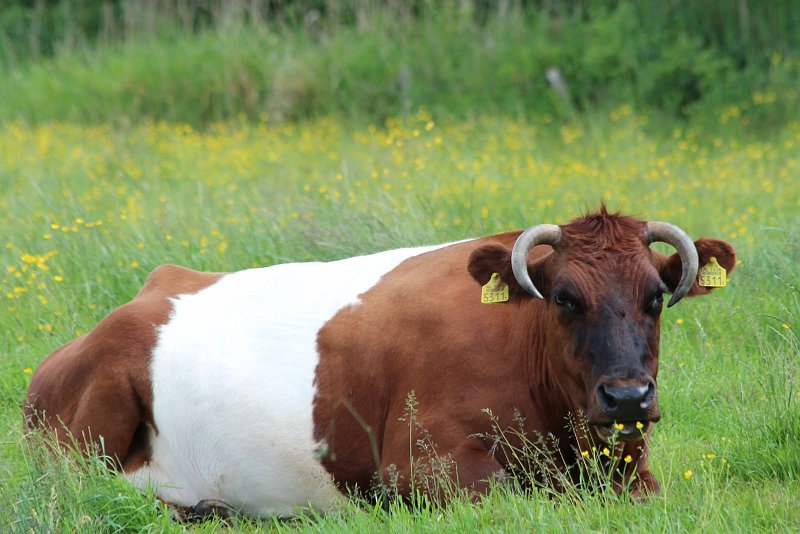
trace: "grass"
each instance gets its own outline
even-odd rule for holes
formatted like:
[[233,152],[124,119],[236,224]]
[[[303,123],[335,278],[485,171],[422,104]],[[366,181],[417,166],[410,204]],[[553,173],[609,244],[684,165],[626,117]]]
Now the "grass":
[[[659,396],[665,417],[653,435],[651,465],[664,494],[641,504],[588,493],[578,502],[535,491],[528,495],[498,489],[477,506],[459,500],[446,509],[355,503],[338,512],[283,521],[237,518],[232,527],[248,531],[464,531],[468,530],[541,531],[791,531],[800,529],[800,363],[797,358],[800,321],[800,187],[800,124],[793,122],[762,137],[751,136],[741,113],[716,117],[726,128],[715,134],[684,124],[673,127],[623,107],[559,125],[546,116],[526,121],[480,115],[468,120],[441,121],[424,111],[371,127],[324,118],[300,124],[220,122],[200,131],[183,124],[157,123],[110,127],[47,122],[37,127],[14,121],[0,126],[0,257],[0,351],[0,522],[15,531],[180,531],[150,494],[142,494],[106,472],[99,461],[47,455],[22,439],[21,403],[33,367],[60,344],[93,327],[109,311],[134,296],[150,269],[167,261],[207,270],[233,270],[288,261],[325,260],[400,246],[447,241],[546,222],[563,222],[606,201],[611,206],[647,219],[672,221],[694,236],[716,236],[733,242],[742,262],[728,287],[707,298],[688,300],[664,312]],[[222,527],[211,522],[197,527],[200,532]]]

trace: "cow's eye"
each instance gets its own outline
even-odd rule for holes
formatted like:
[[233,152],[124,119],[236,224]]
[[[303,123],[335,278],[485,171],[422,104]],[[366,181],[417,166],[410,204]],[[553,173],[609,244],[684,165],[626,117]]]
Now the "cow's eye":
[[566,311],[575,312],[579,309],[578,305],[574,298],[570,295],[564,292],[558,292],[555,296],[555,303]]
[[648,303],[647,307],[647,311],[651,313],[660,313],[663,303],[663,297],[662,293],[656,293],[651,299]]

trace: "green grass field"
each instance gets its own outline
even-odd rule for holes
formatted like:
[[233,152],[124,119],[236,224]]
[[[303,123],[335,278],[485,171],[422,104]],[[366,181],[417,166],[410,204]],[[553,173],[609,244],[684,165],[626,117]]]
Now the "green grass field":
[[[57,346],[92,328],[104,315],[133,296],[151,269],[164,262],[206,270],[233,270],[290,261],[326,260],[401,246],[441,242],[548,222],[562,223],[605,202],[614,208],[648,219],[672,221],[694,236],[715,236],[734,243],[741,262],[727,288],[663,311],[660,396],[664,417],[653,434],[651,464],[664,493],[639,505],[605,495],[553,498],[542,491],[524,495],[499,489],[478,506],[458,501],[446,509],[354,503],[340,512],[285,521],[232,520],[232,527],[247,530],[386,531],[704,531],[709,532],[800,530],[800,270],[800,124],[796,123],[754,139],[734,111],[720,117],[720,135],[704,133],[689,126],[669,127],[625,107],[558,125],[547,117],[522,122],[494,116],[440,123],[423,110],[404,120],[369,127],[326,118],[300,124],[224,123],[199,131],[183,125],[152,123],[123,127],[9,123],[0,126],[1,313],[0,318],[0,523],[16,531],[178,531],[187,527],[172,522],[151,495],[142,495],[95,463],[37,454],[23,439],[21,404],[33,368]],[[213,522],[197,527],[200,532],[222,527]]]

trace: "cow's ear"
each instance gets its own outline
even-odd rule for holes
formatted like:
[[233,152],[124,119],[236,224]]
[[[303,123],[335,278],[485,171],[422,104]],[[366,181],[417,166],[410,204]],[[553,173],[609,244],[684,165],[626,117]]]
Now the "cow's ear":
[[[518,283],[513,273],[511,265],[511,250],[499,244],[491,244],[474,249],[469,258],[467,268],[472,277],[481,285],[487,284],[493,273],[498,273],[503,282],[507,283],[511,295],[523,293],[527,294]],[[535,262],[529,262],[528,269],[534,283],[541,291],[543,287],[542,260]]]
[[[730,274],[736,267],[736,254],[733,246],[724,241],[710,238],[702,238],[694,242],[698,255],[700,268],[709,263],[712,257]],[[682,272],[681,259],[677,253],[670,256],[663,255],[654,251],[653,253],[657,268],[662,279],[671,291],[674,291],[680,280]],[[696,279],[687,296],[705,295],[714,288],[699,286]]]

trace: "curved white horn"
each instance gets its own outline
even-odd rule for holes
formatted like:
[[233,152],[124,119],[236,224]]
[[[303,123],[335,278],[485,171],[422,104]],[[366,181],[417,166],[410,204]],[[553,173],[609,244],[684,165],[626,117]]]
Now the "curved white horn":
[[682,299],[692,287],[698,272],[699,262],[696,247],[688,234],[678,227],[670,223],[653,221],[647,223],[646,232],[647,245],[653,242],[664,242],[674,247],[680,255],[682,266],[682,273],[680,281],[668,304],[669,308]]
[[551,224],[541,224],[527,229],[517,239],[512,250],[511,260],[512,270],[517,281],[523,289],[533,296],[539,299],[544,298],[533,283],[527,269],[527,261],[528,255],[532,247],[539,244],[544,244],[555,245],[560,240],[561,234],[561,230],[559,226]]

